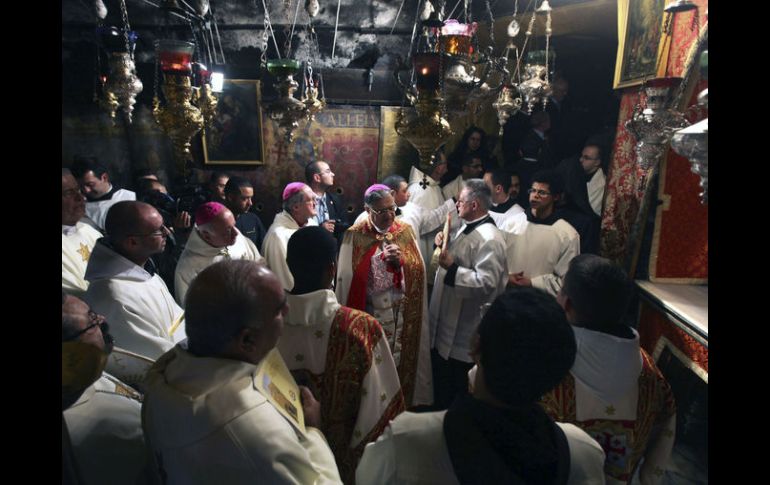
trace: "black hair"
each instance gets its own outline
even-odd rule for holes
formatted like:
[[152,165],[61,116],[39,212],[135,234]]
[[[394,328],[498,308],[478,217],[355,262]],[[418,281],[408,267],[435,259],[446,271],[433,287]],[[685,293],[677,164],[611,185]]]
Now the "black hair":
[[335,263],[337,255],[337,240],[329,231],[319,226],[306,226],[297,230],[290,238],[287,245],[286,261],[295,281],[295,286],[309,286],[318,285],[324,270],[328,268],[330,263]]
[[622,268],[606,258],[591,254],[581,254],[572,259],[564,279],[563,286],[561,291],[570,298],[576,314],[577,323],[590,329],[598,331],[605,331],[617,325],[621,325],[623,317],[633,296],[634,289],[630,280]]
[[498,168],[494,169],[485,171],[491,174],[491,179],[493,186],[501,185],[504,192],[508,192],[510,188],[511,184],[511,176],[509,172],[503,169]]
[[81,179],[87,172],[92,171],[95,177],[100,177],[105,173],[107,173],[107,169],[97,161],[96,157],[74,156],[73,163],[70,169],[73,175],[77,179]]
[[[564,182],[563,178],[559,172],[555,170],[542,170],[535,173],[532,177],[532,184],[536,183],[548,184],[551,194],[555,196],[564,193]],[[526,189],[532,188],[530,186]]]
[[231,176],[225,186],[224,190],[225,194],[235,194],[240,195],[240,190],[243,188],[253,188],[252,184],[247,178],[239,176]]
[[573,365],[577,351],[574,333],[562,309],[553,296],[540,289],[532,288],[510,289],[497,297],[481,321],[478,328],[481,364],[484,370],[485,384],[492,395],[511,406],[521,406],[534,403],[561,382]]

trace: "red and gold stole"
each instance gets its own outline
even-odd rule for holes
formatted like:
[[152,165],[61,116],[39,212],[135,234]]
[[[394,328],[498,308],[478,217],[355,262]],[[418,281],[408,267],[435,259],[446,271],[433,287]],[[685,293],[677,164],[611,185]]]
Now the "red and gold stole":
[[352,261],[353,275],[347,301],[347,306],[365,311],[367,284],[372,258],[377,248],[383,241],[398,244],[402,252],[402,266],[404,273],[405,287],[404,298],[401,305],[401,318],[403,318],[403,328],[401,336],[401,355],[397,370],[406,402],[411,403],[414,390],[422,324],[425,275],[424,263],[419,251],[414,233],[409,225],[396,220],[385,234],[378,233],[368,219],[348,229],[353,235],[351,241],[352,247]]
[[375,319],[365,312],[343,306],[338,309],[330,330],[327,356],[323,376],[313,376],[321,397],[322,430],[333,453],[344,483],[353,483],[356,467],[367,443],[374,441],[379,437],[392,419],[405,410],[404,396],[401,392],[393,396],[374,426],[361,440],[355,448],[350,447],[351,440],[358,431],[354,429],[357,420],[363,393],[377,391],[362,389],[365,376],[373,364],[374,350],[382,336],[381,328]]
[[575,424],[595,439],[604,450],[607,456],[605,463],[605,473],[618,480],[629,481],[637,465],[645,453],[654,426],[676,413],[676,409],[671,388],[647,352],[640,348],[643,359],[643,368],[638,380],[639,390],[636,420],[591,419],[579,422],[576,417],[576,398],[574,378],[571,373],[555,388],[544,396],[539,403],[555,421]]

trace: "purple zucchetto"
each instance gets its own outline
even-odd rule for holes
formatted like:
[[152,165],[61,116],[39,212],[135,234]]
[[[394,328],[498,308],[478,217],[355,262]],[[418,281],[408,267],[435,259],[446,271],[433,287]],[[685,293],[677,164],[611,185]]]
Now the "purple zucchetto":
[[282,200],[285,201],[289,199],[293,195],[302,190],[307,186],[305,183],[299,182],[292,182],[287,185],[284,190],[282,194]]
[[392,189],[386,185],[377,183],[379,184],[374,184],[367,188],[365,192],[364,196],[368,196],[371,192],[384,190],[389,192]]
[[195,223],[200,226],[206,224],[214,219],[218,215],[228,209],[223,204],[216,202],[208,202],[198,207],[195,213]]

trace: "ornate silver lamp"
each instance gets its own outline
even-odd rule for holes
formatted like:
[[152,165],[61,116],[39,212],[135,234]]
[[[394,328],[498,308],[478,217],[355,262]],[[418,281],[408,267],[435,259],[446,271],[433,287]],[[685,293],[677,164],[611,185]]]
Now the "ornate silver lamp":
[[[708,118],[707,118],[692,125],[675,132],[671,140],[671,147],[675,152],[689,160],[692,166],[690,170],[700,176],[700,185],[703,190],[699,195],[703,204],[708,203]],[[704,89],[697,97],[697,107],[708,109],[708,89]],[[701,54],[700,63],[702,72],[707,79],[708,55],[707,49]]]
[[[319,73],[317,82],[313,76],[312,62],[309,55],[303,72],[300,62],[289,57],[291,49],[291,35],[286,41],[286,58],[266,60],[267,45],[267,32],[272,30],[266,3],[262,2],[265,9],[265,30],[263,34],[263,62],[268,72],[277,79],[275,86],[280,96],[278,100],[268,105],[267,110],[268,116],[278,124],[284,135],[285,143],[293,142],[295,129],[299,126],[299,121],[305,119],[309,122],[314,121],[316,114],[325,108],[326,102],[323,93],[322,79]],[[305,9],[310,19],[307,31],[310,44],[309,53],[318,53],[317,39],[312,23],[320,8],[318,2],[314,0],[308,0],[305,4]],[[295,98],[294,94],[299,87],[299,83],[293,78],[302,72],[304,84],[300,99]]]
[[685,127],[689,124],[683,114],[672,109],[673,93],[681,82],[683,78],[673,77],[668,78],[657,78],[647,81],[644,85],[644,91],[646,95],[646,106],[643,110],[640,103],[635,107],[633,115],[626,123],[626,127],[636,139],[637,163],[645,171],[658,162],[665,152],[666,147],[675,131]]
[[125,0],[121,0],[120,5],[123,24],[123,29],[112,27],[97,27],[99,42],[108,54],[108,75],[102,78],[102,98],[99,103],[107,111],[114,122],[118,110],[122,111],[127,122],[131,123],[136,97],[143,90],[143,85],[136,72],[133,54],[137,38],[136,33],[130,30]]
[[539,51],[531,52],[528,57],[528,62],[524,67],[523,82],[519,83],[517,87],[527,107],[527,111],[530,115],[533,108],[538,102],[543,102],[543,108],[547,106],[548,97],[551,93],[551,87],[549,75],[550,63],[550,40],[552,32],[551,14],[552,10],[548,0],[543,0],[540,6],[533,11],[525,36],[525,47],[533,34],[535,18],[538,14],[546,16],[545,27],[545,37],[546,43],[544,52]]
[[708,201],[708,118],[678,131],[673,136],[671,142],[671,147],[680,155],[689,159],[692,172],[700,176],[700,185],[703,191],[699,194],[702,203],[706,204]]

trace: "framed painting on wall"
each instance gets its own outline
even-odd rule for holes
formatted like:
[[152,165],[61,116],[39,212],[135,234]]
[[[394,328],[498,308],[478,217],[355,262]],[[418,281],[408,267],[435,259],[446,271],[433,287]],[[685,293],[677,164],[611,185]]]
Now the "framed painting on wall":
[[262,134],[262,124],[261,93],[259,80],[225,80],[223,92],[219,94],[216,115],[212,123],[201,131],[202,145],[205,165],[261,165],[264,161],[264,146]]
[[666,59],[670,45],[664,32],[666,16],[664,12],[665,0],[618,0],[618,48],[613,89],[623,88],[640,84],[647,79],[665,75]]

